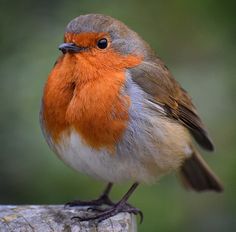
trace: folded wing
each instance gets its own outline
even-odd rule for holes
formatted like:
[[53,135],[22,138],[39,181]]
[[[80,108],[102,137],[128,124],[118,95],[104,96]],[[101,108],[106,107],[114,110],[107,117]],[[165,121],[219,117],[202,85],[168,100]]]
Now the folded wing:
[[212,151],[214,147],[205,127],[197,113],[196,109],[187,93],[172,76],[168,69],[161,60],[157,58],[155,62],[144,62],[140,65],[130,70],[133,81],[149,95],[151,101],[162,106],[165,110],[168,117],[176,120],[188,128],[192,135],[195,139],[204,149]]

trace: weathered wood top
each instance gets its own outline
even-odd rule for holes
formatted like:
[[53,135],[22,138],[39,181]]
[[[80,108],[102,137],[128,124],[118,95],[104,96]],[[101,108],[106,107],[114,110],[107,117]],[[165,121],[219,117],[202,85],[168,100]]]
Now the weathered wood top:
[[137,231],[136,219],[134,215],[126,213],[121,213],[102,222],[96,225],[94,222],[80,222],[75,219],[71,219],[72,217],[77,216],[82,216],[88,214],[92,214],[93,212],[87,210],[86,207],[79,207],[75,208],[65,207],[62,205],[20,205],[16,206],[2,205],[0,207],[0,231],[3,232],[71,232],[106,232],[110,231],[117,232],[133,232]]

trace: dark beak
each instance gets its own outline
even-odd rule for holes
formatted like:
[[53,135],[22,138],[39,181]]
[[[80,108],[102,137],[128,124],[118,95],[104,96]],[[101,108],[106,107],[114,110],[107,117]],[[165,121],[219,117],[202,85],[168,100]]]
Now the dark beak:
[[80,47],[73,43],[63,43],[59,46],[59,50],[61,50],[64,54],[68,52],[72,53],[76,53],[81,51],[85,49],[84,47]]

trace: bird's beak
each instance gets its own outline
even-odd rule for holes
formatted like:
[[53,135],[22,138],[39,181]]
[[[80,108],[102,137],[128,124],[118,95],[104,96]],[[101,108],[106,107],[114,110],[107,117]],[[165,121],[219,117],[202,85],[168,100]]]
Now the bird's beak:
[[84,47],[80,47],[73,43],[63,43],[58,47],[60,51],[61,50],[64,54],[68,52],[73,53],[81,52],[81,51],[85,49]]

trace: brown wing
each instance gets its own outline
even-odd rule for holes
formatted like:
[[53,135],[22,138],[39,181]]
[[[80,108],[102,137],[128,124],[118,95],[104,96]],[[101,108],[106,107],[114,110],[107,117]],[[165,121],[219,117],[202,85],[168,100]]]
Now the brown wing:
[[151,96],[151,101],[160,104],[164,107],[166,113],[169,117],[174,119],[181,123],[188,128],[195,139],[202,147],[208,150],[213,150],[214,148],[213,144],[207,133],[206,129],[201,120],[197,114],[196,109],[187,93],[172,76],[168,69],[161,60],[157,58],[155,62],[144,62],[140,65],[130,70],[132,77],[133,81],[137,84],[147,93]]

